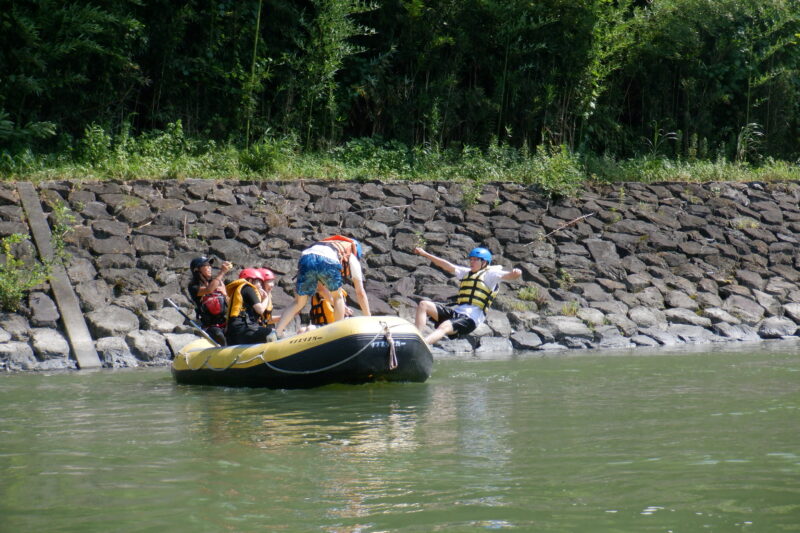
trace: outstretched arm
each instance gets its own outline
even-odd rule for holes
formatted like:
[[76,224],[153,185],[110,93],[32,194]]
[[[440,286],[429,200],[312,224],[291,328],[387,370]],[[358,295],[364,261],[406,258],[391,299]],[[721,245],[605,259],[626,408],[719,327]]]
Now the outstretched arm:
[[505,281],[509,281],[517,279],[522,276],[522,272],[519,268],[515,268],[510,271],[504,271],[503,275],[502,275],[501,279]]
[[416,247],[414,250],[414,253],[423,257],[424,257],[432,262],[437,266],[442,269],[451,274],[455,274],[456,266],[446,260],[429,253],[420,247]]

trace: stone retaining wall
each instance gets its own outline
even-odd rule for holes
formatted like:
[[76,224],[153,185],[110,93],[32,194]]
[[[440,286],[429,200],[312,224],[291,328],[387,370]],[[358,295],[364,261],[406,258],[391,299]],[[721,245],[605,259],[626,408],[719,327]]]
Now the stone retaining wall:
[[[800,183],[623,184],[592,187],[578,198],[550,201],[535,190],[512,184],[489,184],[473,204],[466,208],[460,183],[230,182],[187,180],[116,182],[53,182],[36,185],[46,212],[61,202],[75,215],[77,227],[68,235],[69,275],[105,366],[166,365],[173,350],[195,337],[178,312],[163,303],[168,296],[192,314],[186,293],[189,260],[203,254],[230,260],[238,268],[267,265],[280,277],[274,296],[278,309],[289,303],[299,251],[317,239],[338,233],[354,236],[365,244],[367,289],[374,314],[397,314],[412,319],[415,304],[422,296],[442,302],[455,293],[456,283],[411,250],[418,245],[453,262],[465,263],[464,255],[474,246],[483,245],[494,251],[496,264],[521,267],[523,279],[505,285],[486,321],[470,338],[440,343],[435,353],[462,356],[519,351],[671,345],[754,340],[798,335],[800,316]],[[31,293],[20,312],[0,314],[0,370],[24,370],[74,367],[56,308],[46,286]],[[0,184],[0,236],[28,231],[14,183]]]

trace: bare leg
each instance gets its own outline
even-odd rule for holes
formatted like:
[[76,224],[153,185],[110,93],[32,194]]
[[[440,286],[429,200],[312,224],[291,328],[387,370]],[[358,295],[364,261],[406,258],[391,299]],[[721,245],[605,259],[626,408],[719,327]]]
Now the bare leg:
[[345,316],[345,311],[346,303],[341,291],[341,290],[330,291],[333,300],[334,314],[334,321],[342,320]]
[[306,304],[308,299],[307,295],[296,295],[293,303],[288,308],[284,310],[278,323],[275,329],[277,334],[281,335],[288,324],[303,308]]
[[433,332],[426,336],[424,340],[428,345],[432,345],[441,340],[444,336],[449,335],[455,332],[453,328],[452,322],[450,320],[446,320],[436,328]]
[[320,282],[318,282],[317,287],[317,291],[323,298],[328,300],[331,301],[333,300],[332,292]]
[[422,300],[417,305],[415,317],[415,325],[420,332],[421,332],[427,321],[428,316],[435,321],[438,319],[438,314],[436,310],[436,306],[434,302],[427,300]]

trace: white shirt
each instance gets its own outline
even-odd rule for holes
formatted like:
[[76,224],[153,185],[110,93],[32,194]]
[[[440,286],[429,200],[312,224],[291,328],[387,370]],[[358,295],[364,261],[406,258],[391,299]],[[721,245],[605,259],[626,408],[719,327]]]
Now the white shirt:
[[[337,252],[333,247],[323,244],[316,244],[302,251],[301,255],[313,254],[328,258],[339,263],[339,257]],[[349,265],[352,280],[363,280],[363,275],[360,263],[355,254],[350,254],[349,259]]]
[[[485,313],[480,307],[470,304],[459,304],[453,307],[454,311],[467,316],[475,322],[476,326],[481,325],[485,320]],[[495,291],[504,274],[502,267],[496,266],[488,268],[483,277],[483,282],[492,292]],[[470,268],[461,266],[455,266],[454,276],[460,281],[471,272]]]

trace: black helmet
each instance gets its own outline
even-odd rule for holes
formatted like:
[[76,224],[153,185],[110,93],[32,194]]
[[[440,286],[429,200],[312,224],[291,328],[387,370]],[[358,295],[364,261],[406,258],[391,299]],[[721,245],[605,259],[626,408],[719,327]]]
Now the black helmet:
[[193,271],[200,268],[206,264],[210,264],[213,262],[213,258],[208,258],[204,256],[200,256],[191,260],[190,265],[190,269]]

